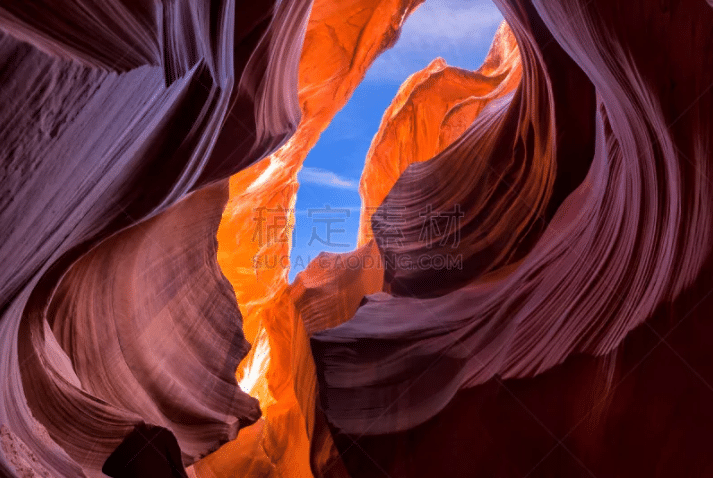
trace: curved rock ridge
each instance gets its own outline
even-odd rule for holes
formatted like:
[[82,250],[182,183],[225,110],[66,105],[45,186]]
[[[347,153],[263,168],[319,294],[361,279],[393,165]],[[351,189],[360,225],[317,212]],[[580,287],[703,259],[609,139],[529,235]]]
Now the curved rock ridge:
[[[712,469],[696,442],[710,439],[709,418],[687,415],[678,423],[673,410],[688,409],[708,397],[713,371],[700,357],[707,331],[711,234],[710,204],[711,94],[713,53],[709,25],[713,12],[707,3],[589,2],[585,0],[497,0],[516,39],[522,60],[522,82],[514,92],[488,105],[459,139],[427,162],[413,162],[402,173],[372,218],[373,234],[386,263],[384,291],[368,296],[350,321],[311,336],[321,403],[351,475],[432,476],[434,470],[416,450],[458,454],[481,446],[483,450],[456,463],[436,460],[441,476],[471,476],[475,468],[495,476],[554,476],[626,476],[625,470],[648,470],[652,476],[678,476],[677,465],[703,477]],[[439,222],[440,235],[423,235],[424,212],[446,215],[458,207],[462,215],[452,230]],[[422,257],[461,255],[461,268],[408,267]],[[658,365],[672,359],[685,370],[685,378],[668,366],[659,382],[647,358]],[[684,437],[685,445],[674,444],[657,430],[659,417],[668,433]],[[502,417],[515,410],[523,423],[505,418],[504,426],[486,414]],[[459,441],[438,444],[438,434],[455,433]],[[667,392],[667,379],[686,387],[685,391]],[[525,451],[510,460],[510,439]],[[640,445],[626,427],[648,433]],[[668,354],[656,349],[671,334]],[[637,400],[654,402],[639,414]],[[647,393],[660,393],[666,398],[654,399]],[[461,424],[472,419],[472,432]]]
[[516,41],[507,23],[503,22],[499,27],[485,61],[478,71],[473,72],[449,66],[440,58],[436,59],[427,67],[408,78],[400,88],[395,98],[385,112],[377,134],[371,144],[360,181],[360,194],[362,198],[362,207],[358,243],[362,245],[372,238],[371,222],[372,214],[382,202],[401,174],[411,163],[424,161],[433,157],[455,141],[472,123],[485,107],[493,101],[511,93],[518,86],[521,76],[521,63]]
[[227,177],[273,152],[292,134],[301,118],[296,94],[299,56],[311,2],[168,2],[142,5],[115,1],[100,3],[69,0],[60,2],[7,2],[0,7],[0,82],[2,94],[0,149],[3,160],[0,220],[2,227],[0,286],[1,391],[0,422],[13,444],[0,450],[0,467],[4,475],[97,476],[110,453],[143,422],[166,428],[177,438],[186,465],[234,437],[239,428],[259,419],[259,402],[240,390],[233,371],[248,349],[232,289],[217,265],[215,233],[228,195]]
[[305,419],[310,440],[310,459],[314,475],[335,478],[349,476],[342,463],[320,405],[315,367],[308,341],[314,334],[337,326],[349,320],[361,304],[363,297],[381,290],[383,286],[383,270],[379,253],[374,240],[350,253],[336,254],[322,252],[305,270],[298,274],[289,291],[295,307],[293,340],[292,369],[295,392]]
[[[518,65],[499,65],[506,73],[511,66],[514,77],[491,78],[492,93],[480,100],[485,108],[465,134],[430,163],[401,161],[408,168],[386,197],[373,219],[374,236],[387,262],[386,281],[396,294],[425,296],[442,294],[451,291],[481,275],[517,261],[526,254],[556,210],[557,206],[585,176],[593,150],[594,136],[594,114],[585,106],[594,104],[594,89],[577,66],[552,39],[545,29],[534,29],[535,33],[523,37],[520,25],[514,25],[514,31],[522,58],[506,50],[516,46],[507,29],[501,29],[486,62],[485,71],[496,58],[503,58]],[[463,267],[445,268],[423,266],[437,257],[462,257]],[[583,162],[564,161],[571,154],[583,154]],[[538,53],[538,44],[549,44],[544,55]],[[395,118],[385,128],[398,128],[399,118]],[[475,72],[472,82],[480,84],[484,80]],[[409,158],[408,148],[401,147],[397,149]],[[381,165],[377,145],[375,162]],[[522,62],[522,82],[517,82]],[[382,149],[390,151],[388,139]],[[550,140],[555,130],[557,142]],[[495,89],[499,79],[503,84]],[[583,106],[586,112],[578,113]]]
[[[314,364],[309,346],[309,338],[315,333],[343,323],[353,316],[364,296],[380,290],[383,284],[383,269],[378,267],[380,260],[374,241],[352,252],[341,254],[322,253],[275,298],[274,310],[269,314],[265,329],[273,343],[271,365],[264,377],[274,395],[262,419],[216,452],[195,464],[191,469],[197,477],[219,477],[240,474],[263,476],[289,476],[294,473],[301,473],[305,476],[344,478],[349,476],[334,445],[330,430],[318,405],[317,386]],[[346,266],[351,263],[378,265],[362,268]]]

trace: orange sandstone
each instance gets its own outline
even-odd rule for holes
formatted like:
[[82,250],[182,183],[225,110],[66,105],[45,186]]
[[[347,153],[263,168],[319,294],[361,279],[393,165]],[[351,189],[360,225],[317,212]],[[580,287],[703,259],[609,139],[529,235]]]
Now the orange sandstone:
[[[277,152],[231,178],[229,199],[218,233],[218,261],[225,275],[234,287],[243,318],[245,336],[254,346],[237,373],[241,384],[254,382],[251,392],[261,401],[264,418],[260,421],[263,432],[243,432],[238,439],[242,447],[261,448],[265,453],[227,453],[234,445],[230,444],[195,465],[192,471],[199,476],[234,476],[236,470],[273,470],[269,476],[311,476],[309,461],[309,443],[305,419],[299,407],[292,382],[291,357],[293,330],[293,309],[288,291],[288,262],[294,206],[298,187],[297,174],[305,158],[333,117],[345,104],[375,58],[395,43],[404,20],[423,0],[362,0],[346,2],[315,0],[311,13],[300,63],[298,96],[302,111],[302,120],[294,136]],[[257,380],[244,378],[251,373],[259,375]],[[256,351],[261,351],[266,356],[255,358]],[[252,440],[260,444],[247,444]]]
[[504,21],[498,29],[490,50],[481,68],[474,72],[446,65],[443,59],[437,58],[425,69],[411,75],[401,87],[392,103],[383,115],[382,122],[369,150],[360,183],[362,206],[358,244],[363,245],[372,237],[370,221],[375,208],[379,206],[400,175],[410,164],[430,159],[445,149],[458,138],[489,103],[512,92],[519,83],[522,72],[517,44],[509,27]]
[[[429,159],[455,141],[489,102],[510,93],[519,83],[521,71],[516,43],[506,24],[501,25],[484,65],[476,73],[448,66],[438,58],[423,71],[415,73],[405,82],[385,115],[368,155],[360,187],[363,203],[358,251],[340,255],[324,254],[310,264],[292,285],[288,284],[289,257],[296,196],[298,188],[297,174],[306,156],[338,110],[342,108],[364,76],[368,67],[380,53],[394,44],[403,21],[421,1],[364,0],[343,5],[321,0],[314,2],[301,59],[299,99],[303,115],[296,134],[275,154],[230,178],[230,199],[218,232],[218,259],[223,272],[234,287],[243,318],[246,337],[254,346],[237,372],[241,385],[260,400],[265,417],[233,441],[195,465],[191,471],[198,477],[217,478],[253,472],[262,476],[346,476],[318,405],[315,371],[308,342],[312,334],[350,320],[365,295],[377,292],[383,288],[383,270],[378,266],[380,258],[375,242],[369,242],[369,208],[377,207],[408,163]],[[353,255],[376,266],[360,269],[332,267],[336,258],[344,264]],[[420,131],[416,123],[429,125]]]

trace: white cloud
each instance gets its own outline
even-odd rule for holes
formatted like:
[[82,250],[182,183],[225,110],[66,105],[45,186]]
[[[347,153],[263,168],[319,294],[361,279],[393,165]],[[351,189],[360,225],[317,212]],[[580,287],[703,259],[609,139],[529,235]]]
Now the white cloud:
[[432,60],[438,56],[444,57],[450,65],[473,69],[478,67],[489,47],[495,31],[503,19],[500,12],[491,0],[427,0],[406,20],[397,44],[376,59],[366,78],[375,81],[395,81],[400,83],[409,75],[423,68]]
[[308,183],[320,186],[341,189],[357,191],[358,189],[358,182],[354,180],[340,176],[337,174],[331,171],[319,168],[309,167],[303,167],[299,173],[299,179],[301,183]]
[[444,0],[427,0],[406,21],[399,42],[403,46],[413,49],[423,49],[441,45],[445,42],[453,46],[467,45],[484,36],[486,30],[496,28],[503,19],[500,12],[491,0],[458,0],[457,2]]

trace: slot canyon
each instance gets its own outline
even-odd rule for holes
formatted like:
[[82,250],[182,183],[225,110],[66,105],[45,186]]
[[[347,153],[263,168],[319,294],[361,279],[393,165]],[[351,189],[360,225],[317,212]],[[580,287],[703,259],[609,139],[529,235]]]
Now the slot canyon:
[[[409,73],[384,112],[364,159],[358,190],[361,204],[353,250],[321,253],[291,278],[289,265],[274,261],[291,255],[301,171],[308,155],[378,61],[387,62],[408,19],[436,0],[1,0],[0,5],[0,431],[0,476],[9,478],[450,477],[713,477],[713,412],[707,412],[713,392],[713,258],[713,0],[492,0],[502,16],[481,66],[471,71],[435,57],[426,67]],[[265,238],[255,239],[262,219],[270,223]],[[256,211],[277,212],[265,220]],[[426,220],[436,233],[423,234]]]

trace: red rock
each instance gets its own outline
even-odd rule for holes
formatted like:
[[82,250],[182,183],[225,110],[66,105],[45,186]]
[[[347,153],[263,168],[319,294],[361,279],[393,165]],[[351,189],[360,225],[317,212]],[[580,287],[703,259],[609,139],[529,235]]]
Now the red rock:
[[140,422],[167,428],[177,439],[187,465],[235,436],[239,428],[260,418],[259,402],[240,390],[233,372],[248,348],[232,288],[220,271],[216,258],[216,230],[228,195],[227,177],[274,151],[295,129],[300,116],[297,94],[298,53],[310,2],[246,4],[237,16],[234,1],[205,3],[173,2],[162,9],[138,7],[117,1],[100,3],[80,2],[7,2],[0,7],[0,92],[0,154],[3,159],[0,213],[3,235],[0,245],[0,337],[1,349],[0,420],[19,450],[22,444],[32,451],[32,460],[5,447],[0,452],[2,475],[37,472],[57,477],[97,476],[106,459]]
[[[310,453],[311,419],[305,417],[295,392],[292,350],[300,340],[306,353],[306,343],[293,326],[295,312],[287,279],[294,206],[298,187],[297,174],[305,158],[333,117],[346,103],[376,57],[396,41],[402,22],[422,0],[363,0],[341,4],[320,0],[314,3],[306,32],[299,73],[299,100],[303,115],[296,133],[279,151],[230,179],[231,194],[218,233],[218,260],[224,273],[233,285],[243,317],[246,338],[256,346],[261,332],[269,344],[269,363],[260,376],[255,394],[263,405],[266,427],[272,433],[256,436],[275,468],[275,476],[310,475]],[[199,469],[209,467],[216,476],[232,476],[237,467],[224,452],[220,457],[212,456]],[[252,358],[251,353],[237,372],[240,380]],[[256,231],[264,238],[255,237]]]
[[502,22],[482,67],[476,73],[449,66],[440,58],[436,59],[425,69],[414,74],[407,79],[384,114],[379,130],[370,147],[360,183],[360,193],[363,201],[360,221],[359,244],[364,244],[373,236],[370,225],[372,214],[381,203],[400,175],[410,164],[427,160],[444,150],[458,138],[490,102],[511,93],[519,84],[521,73],[520,59],[517,45],[507,24]]
[[[420,1],[382,0],[295,2],[163,2],[160,8],[113,0],[100,4],[78,0],[32,3],[9,0],[0,7],[0,185],[0,376],[0,475],[66,477],[98,476],[101,469],[170,474],[164,459],[187,466],[187,476],[465,477],[476,476],[711,476],[710,358],[711,262],[710,166],[713,63],[711,2],[545,0],[496,0],[505,18],[483,67],[472,73],[435,62],[406,81],[386,114],[368,156],[361,188],[365,208],[358,249],[344,255],[323,254],[289,285],[285,268],[275,266],[287,255],[300,164],[336,112],[343,106],[375,57],[395,41],[402,22]],[[261,243],[255,239],[256,207],[288,211]],[[132,464],[126,452],[152,444],[143,432],[160,430],[157,446]],[[424,234],[424,211],[441,215],[438,234]],[[460,256],[459,267],[436,268],[434,258]],[[454,210],[460,221],[445,223]]]

